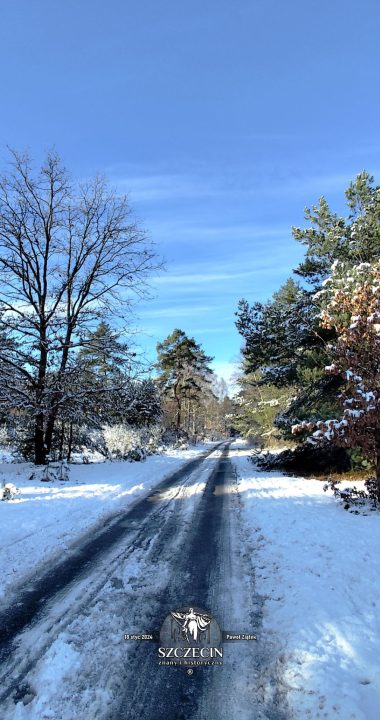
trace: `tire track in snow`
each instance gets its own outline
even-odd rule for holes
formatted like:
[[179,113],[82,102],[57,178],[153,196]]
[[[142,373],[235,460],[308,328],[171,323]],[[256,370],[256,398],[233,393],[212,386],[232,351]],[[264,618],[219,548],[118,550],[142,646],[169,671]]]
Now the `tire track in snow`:
[[[35,580],[34,586],[20,595],[15,604],[2,612],[0,616],[0,656],[2,668],[0,703],[5,701],[23,680],[46,650],[56,635],[72,622],[73,616],[78,614],[96,598],[120,564],[140,549],[146,551],[147,533],[154,537],[170,519],[173,502],[183,494],[195,471],[217,450],[218,445],[194,459],[159,483],[156,487],[122,514],[118,513],[116,520],[108,519],[106,525],[91,538],[88,532],[80,541],[76,541],[75,547],[66,560],[52,568],[48,568],[45,573]],[[23,635],[35,638],[29,647],[27,642],[21,658],[16,645],[22,645]],[[121,543],[122,547],[115,557],[111,556]],[[107,561],[108,571],[101,567],[103,561]],[[55,605],[59,605],[59,612],[55,613]],[[34,625],[39,631],[34,634]]]

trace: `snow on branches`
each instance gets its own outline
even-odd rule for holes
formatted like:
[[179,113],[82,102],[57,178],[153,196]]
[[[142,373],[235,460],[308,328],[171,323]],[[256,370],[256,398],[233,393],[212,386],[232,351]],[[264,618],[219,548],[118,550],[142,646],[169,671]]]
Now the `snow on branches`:
[[329,347],[334,361],[325,368],[327,374],[341,376],[345,382],[343,390],[339,397],[342,409],[342,417],[313,423],[303,423],[293,426],[292,432],[296,434],[307,431],[311,433],[310,441],[314,444],[326,441],[348,448],[361,447],[379,466],[379,481],[380,479],[380,262],[359,264],[353,267],[336,261],[331,269],[331,275],[325,282],[322,290],[314,298],[321,308],[321,323],[323,327],[336,330],[337,339],[334,345]]

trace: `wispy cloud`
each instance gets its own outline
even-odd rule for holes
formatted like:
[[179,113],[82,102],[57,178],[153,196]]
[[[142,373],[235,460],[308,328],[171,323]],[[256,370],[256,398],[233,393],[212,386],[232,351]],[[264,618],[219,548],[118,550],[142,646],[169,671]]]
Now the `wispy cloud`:
[[[230,224],[226,223],[219,225],[211,220],[206,224],[194,223],[192,219],[187,222],[176,218],[172,219],[157,217],[157,216],[148,221],[150,234],[154,241],[166,251],[171,253],[184,248],[189,256],[197,254],[200,258],[205,255],[205,251],[214,249],[219,259],[222,255],[255,250],[255,255],[267,253],[269,244],[279,246],[287,241],[291,241],[291,222],[287,225],[271,225],[267,226],[248,223]],[[167,213],[168,217],[177,215],[173,213]]]
[[194,308],[194,304],[182,306],[178,305],[174,307],[166,307],[143,310],[139,313],[141,317],[150,318],[171,318],[192,317],[196,314],[203,313],[207,313],[211,311],[216,310],[218,306],[212,305],[198,305]]
[[279,181],[269,182],[263,181],[256,187],[247,193],[253,192],[257,195],[263,197],[294,198],[294,199],[307,197],[308,204],[314,203],[316,199],[323,195],[334,194],[338,193],[343,197],[346,189],[351,181],[354,180],[360,169],[352,171],[348,170],[344,172],[325,174],[299,173],[295,174],[289,173]]
[[261,271],[253,269],[245,272],[236,272],[202,273],[200,272],[196,273],[172,274],[160,277],[155,280],[155,285],[164,285],[168,286],[173,285],[177,285],[181,286],[190,284],[192,287],[201,284],[217,283],[227,281],[232,282],[236,280],[249,277],[256,274]]
[[153,174],[149,175],[134,175],[119,177],[114,177],[113,181],[121,191],[130,194],[132,202],[151,203],[162,201],[194,200],[207,197],[214,197],[224,194],[226,190],[216,185],[210,179],[197,177],[192,175],[182,174]]
[[[236,199],[264,198],[272,196],[301,198],[308,194],[311,202],[321,194],[336,192],[343,193],[348,184],[357,174],[358,170],[335,173],[316,173],[283,171],[282,175],[275,175],[262,172],[249,178],[233,172],[227,177],[207,174],[156,172],[135,169],[136,175],[133,171],[123,174],[111,173],[111,180],[121,191],[129,194],[133,203],[152,204],[163,202],[173,204],[179,201],[189,201],[193,202],[228,197],[229,201]],[[227,235],[232,232],[258,234],[262,235],[275,232],[283,232],[285,228],[275,228],[235,225],[227,225],[218,228],[186,226],[189,232],[196,230],[204,235],[213,235],[217,232]]]
[[[231,251],[226,259],[219,260],[200,258],[198,263],[181,264],[173,263],[168,268],[168,272],[156,278],[153,283],[160,295],[166,293],[191,292],[195,293],[204,292],[208,294],[213,293],[218,285],[223,287],[223,293],[241,286],[255,278],[263,278],[266,274],[273,277],[289,268],[289,262],[293,258],[295,264],[300,255],[299,248],[295,245],[293,255],[286,246],[280,248],[274,253],[268,253],[268,245],[262,254],[256,251],[248,255],[240,252],[240,248],[236,251]],[[245,266],[249,266],[247,270],[240,270]]]
[[240,239],[278,238],[286,235],[290,235],[291,231],[290,226],[259,226],[255,224],[245,223],[247,224],[232,224],[214,225],[210,224],[206,225],[187,225],[182,231],[184,235],[200,237],[204,238],[208,237],[214,241],[219,238],[227,240],[236,237]]

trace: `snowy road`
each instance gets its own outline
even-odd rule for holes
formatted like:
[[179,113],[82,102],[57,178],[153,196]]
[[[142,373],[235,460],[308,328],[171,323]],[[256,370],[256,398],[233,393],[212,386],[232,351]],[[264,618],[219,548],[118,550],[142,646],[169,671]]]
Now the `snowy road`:
[[[60,591],[66,588],[82,574],[91,571],[98,558],[120,541],[131,542],[130,531],[133,535],[133,545],[137,544],[134,528],[139,528],[138,537],[144,532],[140,526],[142,520],[151,525],[151,533],[155,534],[157,530],[152,518],[152,503],[158,495],[169,502],[181,491],[181,482],[189,476],[204,460],[211,451],[207,451],[202,455],[171,475],[156,486],[155,491],[136,503],[127,512],[110,517],[101,529],[96,531],[94,535],[86,535],[78,541],[66,559],[40,573],[26,589],[18,595],[17,602],[0,614],[0,656],[3,656],[8,644],[20,630],[27,626],[42,609],[45,604]],[[165,503],[164,508],[160,507],[160,516],[165,512]]]
[[244,529],[241,523],[241,499],[237,489],[237,479],[228,455],[228,446],[195,460],[163,482],[151,493],[105,527],[92,538],[86,537],[61,565],[48,571],[35,582],[2,619],[1,717],[5,720],[70,720],[74,718],[118,720],[133,718],[147,720],[221,718],[230,719],[252,717],[252,703],[255,718],[286,718],[285,701],[277,694],[275,677],[272,696],[264,703],[260,691],[260,675],[265,643],[258,652],[256,642],[225,644],[224,667],[198,668],[191,677],[181,668],[158,667],[157,643],[133,643],[123,641],[124,633],[157,631],[170,609],[191,604],[209,609],[223,629],[260,634],[262,603],[254,594],[251,556],[244,544]]
[[[379,557],[380,527],[378,512],[347,513],[319,481],[261,472],[251,463],[249,447],[239,441],[219,447],[198,448],[189,464],[172,467],[181,460],[161,456],[139,467],[107,464],[85,468],[88,483],[103,478],[100,498],[108,498],[106,482],[113,478],[112,513],[98,515],[103,502],[83,497],[88,488],[98,496],[98,486],[74,480],[68,489],[49,487],[45,495],[61,498],[46,502],[44,520],[38,491],[33,489],[41,532],[23,536],[12,545],[7,524],[3,539],[11,569],[20,558],[20,543],[33,542],[32,557],[40,557],[35,540],[53,539],[44,570],[40,561],[24,592],[11,596],[17,586],[9,584],[3,596],[14,601],[1,618],[0,720],[207,720],[377,720],[380,697]],[[124,634],[157,632],[169,611],[184,606],[203,607],[212,613],[224,631],[257,634],[257,641],[224,643],[224,666],[197,668],[190,677],[183,668],[159,666],[157,642],[124,641]],[[88,507],[99,522],[65,548],[65,559],[57,565],[55,550],[67,525],[68,507],[84,528],[84,509]],[[28,501],[2,507],[5,517],[25,517]],[[63,518],[54,536],[51,520],[59,517]]]

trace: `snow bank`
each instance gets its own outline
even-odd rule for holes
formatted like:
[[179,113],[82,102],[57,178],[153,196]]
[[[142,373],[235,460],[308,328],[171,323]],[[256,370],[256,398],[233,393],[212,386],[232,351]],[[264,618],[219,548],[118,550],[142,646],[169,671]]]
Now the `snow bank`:
[[329,494],[323,493],[323,483],[316,480],[295,479],[271,473],[258,472],[248,458],[249,451],[235,444],[230,454],[239,474],[239,488],[243,504],[243,515],[251,538],[256,568],[256,590],[264,599],[264,635],[271,636],[276,651],[271,661],[281,669],[282,682],[286,687],[290,708],[290,718],[339,718],[343,720],[378,720],[380,704],[380,561],[378,549],[380,545],[380,517],[376,512],[365,516],[347,513]]
[[20,491],[16,498],[7,502],[0,502],[0,572],[2,580],[0,588],[0,600],[5,599],[11,588],[34,574],[37,565],[49,559],[59,559],[76,539],[91,526],[103,522],[112,513],[123,510],[132,502],[186,462],[216,443],[196,445],[187,450],[169,450],[161,455],[149,456],[144,463],[116,462],[105,462],[71,466],[69,481],[43,482],[29,479],[35,468],[29,463],[0,464],[0,479],[5,482],[12,482]]

